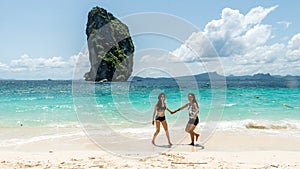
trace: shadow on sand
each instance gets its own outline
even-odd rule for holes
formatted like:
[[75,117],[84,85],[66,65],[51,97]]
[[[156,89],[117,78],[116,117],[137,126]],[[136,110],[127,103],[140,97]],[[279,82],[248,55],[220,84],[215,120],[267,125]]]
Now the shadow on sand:
[[174,144],[172,145],[155,145],[156,147],[163,148],[171,148],[175,146],[191,146],[200,148],[200,150],[203,150],[205,147],[203,145],[199,144],[192,145],[186,144]]

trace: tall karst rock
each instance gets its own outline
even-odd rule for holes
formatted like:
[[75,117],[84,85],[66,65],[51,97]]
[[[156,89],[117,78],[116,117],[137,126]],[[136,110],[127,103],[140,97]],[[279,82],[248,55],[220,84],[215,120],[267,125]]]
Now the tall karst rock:
[[99,7],[95,7],[88,13],[88,21],[86,27],[86,32],[88,44],[89,55],[89,59],[91,66],[90,71],[84,75],[86,81],[126,81],[130,76],[132,72],[133,66],[133,60],[134,46],[131,38],[129,32],[128,27],[118,19],[104,9]]

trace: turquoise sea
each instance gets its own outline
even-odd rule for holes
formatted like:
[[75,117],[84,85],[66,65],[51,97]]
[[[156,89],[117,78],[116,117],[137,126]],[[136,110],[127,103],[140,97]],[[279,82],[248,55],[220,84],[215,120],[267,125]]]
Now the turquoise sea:
[[[191,92],[195,93],[200,106],[200,129],[205,123],[210,113],[215,113],[210,111],[215,105],[212,99],[221,100],[215,103],[221,103],[224,109],[216,130],[237,131],[261,131],[276,134],[292,134],[299,133],[300,129],[300,88],[248,87],[231,87],[224,90],[224,97],[217,98],[213,98],[213,90],[208,87],[202,87],[199,84],[196,89],[187,85],[181,87],[174,83],[141,81],[116,83],[99,83],[85,82],[81,81],[74,84],[72,81],[32,81],[10,80],[2,80],[0,83],[0,129],[15,128],[61,128],[80,127],[81,124],[90,122],[94,125],[102,126],[105,132],[105,126],[112,126],[111,128],[125,131],[134,134],[138,131],[148,132],[150,136],[154,130],[151,124],[151,119],[153,111],[153,106],[157,100],[157,95],[162,91],[166,93],[167,97],[166,103],[171,110],[175,110],[187,101],[187,94]],[[171,124],[185,124],[188,118],[187,111],[183,111],[174,115],[166,114],[167,120],[171,127],[182,127]]]

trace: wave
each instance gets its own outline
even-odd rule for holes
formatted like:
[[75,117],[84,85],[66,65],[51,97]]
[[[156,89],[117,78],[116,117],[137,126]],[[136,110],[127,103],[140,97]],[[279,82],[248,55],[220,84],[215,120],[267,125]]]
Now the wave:
[[[245,129],[271,130],[300,130],[300,120],[282,120],[278,121],[272,120],[262,120],[247,119],[243,120],[226,120],[215,122],[211,122],[212,124],[216,125],[218,130],[224,130]],[[27,124],[32,124],[24,126],[26,127],[33,128],[37,127],[54,128],[94,128],[105,128],[109,126],[111,128],[118,129],[119,132],[124,133],[131,133],[147,132],[153,128],[152,125],[138,125],[130,123],[111,124],[95,123],[82,123],[77,121],[71,122],[47,123],[43,121],[39,120],[32,120]],[[0,128],[11,128],[20,127],[20,123],[21,124],[25,123],[21,121],[16,122],[0,123]],[[171,129],[183,127],[186,123],[185,122],[178,124],[173,121],[169,121],[169,125]],[[203,128],[210,123],[210,122],[201,121],[199,124],[199,128]],[[173,126],[174,123],[178,126]]]
[[[279,121],[261,120],[246,119],[246,120],[225,121],[213,122],[212,124],[216,125],[216,130],[219,131],[247,131],[251,130],[255,131],[259,130],[264,131],[275,132],[288,131],[295,132],[293,131],[300,132],[300,121],[294,120]],[[153,133],[155,129],[156,128],[150,125],[148,126],[138,127],[130,126],[131,125],[121,128],[119,127],[114,129],[115,132],[125,134],[146,134]],[[173,126],[173,123],[169,123],[169,130],[177,131],[181,131],[185,127],[185,123],[181,125],[177,125]],[[201,122],[197,128],[199,131],[204,130],[208,127],[212,127],[209,123],[205,122]]]
[[[122,125],[112,125],[108,126],[104,124],[95,124],[95,123],[83,125],[77,122],[72,123],[67,123],[51,124],[44,126],[45,130],[53,131],[59,128],[59,131],[63,131],[62,133],[58,133],[40,136],[36,136],[28,138],[22,138],[4,139],[0,140],[0,147],[7,146],[11,146],[30,143],[35,142],[52,139],[57,139],[69,137],[74,137],[74,138],[86,135],[95,135],[107,137],[113,137],[119,134],[130,137],[149,138],[151,137],[155,130],[155,127],[150,124],[146,125],[138,125],[138,126],[130,124]],[[232,132],[236,133],[257,134],[261,133],[264,134],[288,136],[293,136],[300,137],[300,120],[283,120],[279,121],[269,120],[261,120],[245,119],[247,120],[222,121],[211,123],[216,126],[216,132]],[[169,122],[169,129],[171,133],[184,132],[185,124],[181,124]],[[211,125],[207,122],[202,121],[196,129],[201,132],[207,130]],[[32,128],[36,128],[33,126],[31,127],[24,127],[30,130]],[[161,127],[161,133],[164,133],[163,129]],[[83,131],[81,132],[73,132],[75,131]],[[6,128],[9,130],[11,128]]]
[[231,107],[237,104],[233,103],[226,103],[228,104],[223,104],[224,107]]
[[296,130],[300,131],[300,121],[294,120],[287,120],[277,121],[263,120],[259,120],[245,119],[247,120],[233,121],[222,121],[218,123],[218,129],[221,130],[243,129],[247,129],[266,130]]
[[48,135],[38,136],[33,137],[29,138],[16,138],[4,140],[3,139],[0,143],[0,147],[16,146],[17,145],[29,144],[30,143],[42,141],[54,139],[67,138],[65,137],[73,138],[77,136],[78,137],[86,135],[83,133],[85,132],[73,132],[71,133],[64,133]]
[[[245,129],[268,130],[279,130],[277,131],[286,130],[296,130],[300,131],[300,120],[283,120],[279,121],[269,120],[260,120],[246,119],[244,120],[231,120],[226,121],[212,122],[216,127],[217,130],[230,130]],[[115,131],[119,133],[144,133],[153,132],[153,126],[149,124],[150,125],[139,125],[127,123],[121,124],[108,124],[90,123],[86,123],[82,124],[79,122],[69,122],[65,123],[54,123],[42,126],[48,128],[73,128],[100,129],[104,129],[104,131],[108,127]],[[180,129],[185,126],[185,123],[179,124],[181,125],[176,124],[177,126],[172,125],[176,123],[169,122],[169,128],[175,130]],[[209,122],[203,121],[199,123],[200,129],[206,128],[204,126],[209,126]]]
[[[106,125],[92,124],[87,124],[83,126],[77,123],[67,123],[65,124],[53,124],[43,127],[52,129],[55,128],[61,128],[64,132],[46,135],[30,137],[28,138],[20,138],[0,139],[0,147],[4,147],[13,146],[48,140],[54,139],[69,138],[79,138],[88,134],[91,136],[95,135],[107,137],[111,138],[118,137],[119,134],[129,136],[127,137],[142,138],[149,139],[155,131],[155,127],[150,124],[145,126],[120,125],[116,126],[112,126],[108,129]],[[217,132],[230,132],[252,134],[265,134],[287,136],[291,136],[300,137],[300,120],[285,120],[277,121],[265,120],[261,120],[245,119],[247,120],[223,121],[215,122]],[[184,133],[185,124],[179,125],[174,125],[170,122],[169,127],[171,133],[182,132]],[[210,124],[202,121],[196,129],[196,130],[200,131],[206,130],[206,126]],[[85,127],[85,132],[77,129]],[[77,128],[76,131],[78,132],[74,132],[73,128]],[[64,127],[67,130],[63,130]]]
[[81,128],[82,126],[77,122],[70,122],[66,123],[54,123],[46,125],[45,127],[54,128]]
[[264,125],[258,124],[250,123],[245,126],[247,129],[273,129],[282,130],[292,128],[293,128],[295,127],[288,124],[287,124],[279,125],[281,124],[277,125],[272,125],[274,124],[270,125]]

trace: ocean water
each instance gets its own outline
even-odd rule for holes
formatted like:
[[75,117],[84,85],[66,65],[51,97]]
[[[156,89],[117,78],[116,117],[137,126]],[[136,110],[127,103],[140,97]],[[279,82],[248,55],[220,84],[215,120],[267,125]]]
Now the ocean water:
[[[102,126],[104,131],[107,126],[121,133],[130,133],[133,135],[137,133],[148,133],[147,136],[151,135],[154,129],[151,126],[151,121],[154,105],[157,101],[157,95],[161,92],[165,92],[167,96],[166,102],[169,109],[174,110],[187,102],[187,94],[191,92],[195,93],[200,106],[200,130],[205,124],[211,114],[222,115],[218,121],[217,130],[232,131],[247,131],[256,133],[258,131],[276,134],[291,134],[300,133],[300,88],[236,87],[232,87],[225,89],[212,89],[208,86],[201,84],[190,86],[187,81],[179,85],[173,81],[165,81],[161,82],[153,81],[139,81],[116,83],[96,83],[79,81],[75,82],[69,81],[24,81],[4,80],[0,82],[0,129],[31,128],[69,128],[90,125]],[[188,119],[188,114],[186,109],[174,115],[166,114],[167,120],[171,127],[175,127],[182,128]],[[222,107],[216,111],[210,111],[215,107]],[[219,95],[213,95],[216,91]]]

